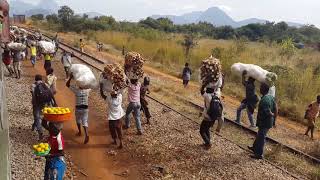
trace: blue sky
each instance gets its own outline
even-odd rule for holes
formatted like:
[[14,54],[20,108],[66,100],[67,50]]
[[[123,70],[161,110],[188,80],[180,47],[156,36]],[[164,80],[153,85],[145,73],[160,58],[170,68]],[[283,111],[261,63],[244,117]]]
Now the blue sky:
[[[78,12],[88,12],[92,11],[114,16],[115,18],[123,20],[137,21],[138,20],[154,14],[168,14],[179,15],[187,12],[205,10],[213,6],[217,6],[222,9],[235,20],[242,20],[248,18],[261,18],[273,21],[288,21],[309,24],[314,24],[320,27],[320,0],[57,0],[59,5],[68,5]],[[35,3],[40,0],[24,0],[25,1]]]

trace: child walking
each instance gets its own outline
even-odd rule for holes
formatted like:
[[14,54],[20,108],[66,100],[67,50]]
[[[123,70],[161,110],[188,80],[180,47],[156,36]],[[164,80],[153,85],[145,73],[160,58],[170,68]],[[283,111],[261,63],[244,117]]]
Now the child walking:
[[50,145],[51,149],[49,155],[46,156],[46,160],[44,178],[46,180],[63,180],[66,168],[66,165],[64,157],[64,140],[61,132],[62,126],[62,124],[58,123],[54,123],[50,122],[49,125],[49,133],[48,144]]
[[128,98],[129,104],[126,111],[125,124],[125,129],[128,129],[130,126],[130,114],[133,112],[134,117],[136,122],[137,134],[138,135],[142,135],[141,117],[140,108],[141,110],[140,95],[140,91],[141,85],[138,80],[139,79],[131,79],[130,82],[128,89]]

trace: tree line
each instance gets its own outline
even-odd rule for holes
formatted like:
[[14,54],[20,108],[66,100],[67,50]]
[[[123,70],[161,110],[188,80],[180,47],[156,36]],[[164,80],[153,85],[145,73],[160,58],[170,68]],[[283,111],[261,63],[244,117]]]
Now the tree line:
[[181,25],[175,25],[169,18],[162,18],[154,19],[149,17],[136,23],[135,22],[117,21],[111,16],[102,16],[93,18],[89,18],[86,14],[82,15],[75,15],[74,11],[69,6],[63,6],[58,10],[58,14],[52,14],[45,17],[40,14],[31,16],[31,19],[35,21],[40,21],[46,19],[48,23],[58,25],[58,30],[63,31],[72,31],[79,32],[91,30],[98,31],[111,30],[131,33],[137,36],[140,36],[147,39],[161,38],[163,33],[176,33],[191,34],[197,37],[207,37],[217,39],[225,39],[244,38],[252,41],[277,42],[279,43],[286,39],[290,38],[296,43],[316,44],[320,42],[320,29],[319,29],[313,25],[305,25],[301,27],[290,27],[287,23],[283,22],[276,23],[272,22],[268,22],[264,24],[250,24],[238,28],[234,28],[230,26],[223,26],[217,27],[207,22],[203,22]]

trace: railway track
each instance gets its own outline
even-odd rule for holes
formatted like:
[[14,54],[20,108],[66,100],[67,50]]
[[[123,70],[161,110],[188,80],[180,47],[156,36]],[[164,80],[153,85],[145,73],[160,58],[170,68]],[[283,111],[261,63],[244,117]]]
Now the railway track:
[[[86,53],[80,52],[80,50],[73,47],[65,43],[61,42],[59,42],[59,49],[64,50],[68,52],[73,53],[74,57],[86,64],[94,68],[99,71],[103,71],[104,65],[106,63],[114,63],[110,60],[101,60]],[[292,153],[303,157],[309,161],[314,163],[316,164],[320,164],[320,159],[314,157],[288,145],[283,144],[275,139],[273,138],[267,137],[267,142],[273,144],[278,145],[282,147],[288,151]],[[154,101],[176,113],[182,116],[190,121],[199,125],[199,122],[198,122],[179,111],[172,107],[149,95],[147,95],[148,98]],[[229,124],[238,128],[252,135],[256,135],[258,133],[253,130],[227,118],[225,118],[225,122],[229,123]],[[279,169],[298,179],[300,178],[296,176],[279,166],[270,161],[266,160],[268,162]],[[199,110],[203,110],[203,107],[193,102],[186,100],[192,107],[199,109]],[[245,150],[249,152],[247,148],[240,145],[225,137],[221,136],[219,137],[221,137]],[[46,35],[43,35],[49,40],[53,39],[52,38]],[[34,31],[30,30],[28,31],[32,32]]]

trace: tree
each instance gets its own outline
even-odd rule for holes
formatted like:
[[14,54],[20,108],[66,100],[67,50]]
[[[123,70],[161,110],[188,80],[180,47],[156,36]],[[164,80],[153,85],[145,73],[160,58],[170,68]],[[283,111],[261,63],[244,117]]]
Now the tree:
[[172,21],[170,19],[166,18],[158,18],[156,21],[159,23],[160,27],[160,29],[166,32],[172,32],[174,25]]
[[182,43],[182,45],[185,49],[185,56],[188,61],[189,59],[190,50],[197,45],[197,42],[195,41],[195,37],[191,34],[187,35],[186,36],[185,34],[184,39]]
[[294,54],[295,54],[296,50],[293,40],[290,38],[283,40],[281,44],[281,50],[280,55],[285,56],[287,56],[287,59],[291,58]]
[[36,15],[32,15],[31,18],[33,21],[40,21],[44,20],[44,15],[42,14],[34,14]]
[[74,15],[74,12],[70,7],[66,6],[62,6],[58,11],[58,15],[60,23],[62,24],[62,26],[65,30],[69,30],[72,25],[71,24],[71,20]]
[[215,38],[218,39],[230,39],[234,38],[235,34],[235,30],[230,26],[223,26],[216,28],[215,33]]
[[55,14],[50,14],[52,15],[48,15],[47,14],[46,19],[49,23],[58,23],[59,21],[58,16]]
[[141,20],[138,24],[142,26],[143,27],[151,28],[156,29],[161,29],[161,27],[159,23],[160,22],[150,17],[146,18],[145,20]]

